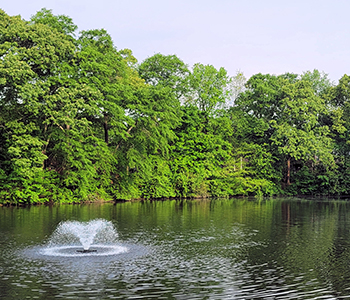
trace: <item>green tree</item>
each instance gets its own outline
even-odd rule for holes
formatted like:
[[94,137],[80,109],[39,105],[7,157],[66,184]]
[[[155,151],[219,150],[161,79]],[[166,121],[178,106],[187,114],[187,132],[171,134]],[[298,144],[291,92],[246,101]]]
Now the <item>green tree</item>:
[[224,68],[220,68],[218,71],[213,65],[204,65],[199,63],[194,65],[191,75],[189,76],[190,86],[190,92],[189,96],[186,101],[186,102],[197,106],[201,111],[205,111],[208,115],[213,114],[215,110],[223,108],[225,104],[230,98],[230,89],[229,87],[231,80]]
[[330,180],[332,183],[333,189],[333,193],[344,194],[348,194],[350,190],[350,184],[349,186],[350,179],[348,171],[350,164],[349,153],[350,149],[349,142],[350,137],[349,133],[350,125],[350,78],[347,74],[340,79],[338,84],[332,87],[327,95],[329,114],[323,119],[324,123],[328,125],[331,130],[332,137],[334,141],[334,149],[333,151],[338,168],[337,173],[330,176]]
[[290,160],[293,159],[296,161],[312,161],[313,163],[322,162],[326,167],[334,167],[334,159],[332,153],[332,141],[329,135],[330,131],[328,126],[320,124],[320,115],[326,113],[325,103],[324,99],[316,95],[312,87],[308,81],[301,80],[293,84],[288,84],[283,87],[283,97],[280,102],[282,109],[278,120],[272,120],[272,126],[275,131],[271,138],[272,143],[277,146],[279,152],[287,157],[287,185],[290,185]]
[[190,72],[188,68],[183,61],[179,59],[176,55],[170,55],[166,56],[159,53],[148,58],[142,62],[138,68],[139,76],[144,79],[146,83],[155,86],[168,87],[174,92],[177,99],[181,100],[187,95],[189,86],[188,81]]
[[95,194],[103,195],[108,181],[110,165],[115,161],[105,143],[101,143],[99,132],[95,130],[95,120],[103,118],[99,101],[104,93],[90,82],[81,80],[79,72],[85,69],[81,57],[81,49],[69,34],[63,30],[58,30],[56,25],[69,20],[60,21],[46,10],[39,18],[33,17],[32,23],[26,22],[17,17],[10,17],[2,12],[1,19],[2,24],[1,45],[1,89],[2,93],[0,102],[1,110],[4,114],[1,125],[4,130],[5,147],[2,151],[10,163],[6,162],[7,183],[4,192],[10,200],[17,199],[27,202],[34,202],[61,199],[86,199]]
[[252,135],[250,136],[253,142],[261,145],[267,142],[270,146],[268,151],[275,156],[285,161],[286,165],[284,177],[288,186],[290,183],[291,158],[295,162],[299,161],[305,164],[306,162],[321,163],[327,167],[334,166],[334,160],[332,154],[332,141],[329,135],[329,128],[320,122],[320,116],[325,113],[326,109],[325,100],[317,94],[309,80],[298,79],[296,75],[290,74],[279,76],[257,74],[250,78],[247,83],[247,89],[236,101],[237,109],[244,112],[249,124],[253,124],[254,128],[248,125],[249,131]]
[[[126,135],[121,138],[115,149],[119,164],[118,165],[119,190],[120,197],[152,197],[160,197],[157,187],[165,191],[164,182],[167,182],[166,176],[169,176],[167,168],[167,162],[169,154],[170,143],[175,137],[174,130],[179,121],[180,104],[169,88],[145,86],[137,91],[134,101],[127,106],[127,113],[131,120],[127,122],[128,131]],[[150,185],[151,181],[160,185],[155,185],[152,189],[157,193],[151,193],[145,188]],[[162,196],[173,196],[172,187],[168,185],[168,192]]]
[[47,8],[43,8],[31,17],[30,21],[34,24],[41,24],[50,26],[50,27],[55,29],[61,33],[74,37],[75,37],[75,32],[77,31],[78,27],[78,26],[74,24],[72,19],[69,17],[65,15],[59,15],[57,16],[53,15],[52,10],[46,9]]
[[328,74],[324,73],[326,72],[321,72],[316,69],[312,71],[303,72],[303,74],[299,77],[304,81],[308,81],[311,85],[312,88],[317,96],[325,96],[330,89],[330,88],[334,86],[334,83],[328,78]]
[[183,112],[182,123],[176,130],[177,136],[176,140],[172,146],[171,157],[171,169],[177,196],[182,197],[200,197],[219,196],[227,196],[231,193],[228,187],[230,183],[226,180],[229,166],[228,166],[232,149],[230,143],[225,139],[225,135],[230,135],[230,125],[225,116],[208,119],[209,123],[204,122],[207,117],[206,112],[201,111],[195,106],[186,106],[182,108]]
[[[74,55],[74,45],[68,36],[42,24],[31,24],[22,20],[19,16],[10,17],[0,10],[0,20],[1,24],[0,43],[1,47],[0,54],[1,59],[0,66],[0,109],[2,113],[1,126],[4,132],[5,145],[3,150],[6,154],[5,171],[7,178],[4,191],[11,201],[20,198],[26,201],[37,201],[43,190],[51,190],[50,181],[45,180],[55,175],[43,171],[44,162],[48,158],[45,148],[49,142],[45,132],[56,112],[51,110],[46,102],[46,98],[54,98],[58,96],[57,85],[69,62]],[[52,126],[60,126],[64,125],[53,122]]]

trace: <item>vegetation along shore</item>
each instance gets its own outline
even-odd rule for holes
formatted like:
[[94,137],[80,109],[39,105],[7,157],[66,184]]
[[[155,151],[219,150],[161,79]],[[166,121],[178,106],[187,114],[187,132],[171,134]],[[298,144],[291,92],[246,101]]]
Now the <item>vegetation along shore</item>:
[[224,69],[198,63],[190,67],[175,55],[155,54],[139,64],[130,49],[118,49],[107,32],[103,29],[78,32],[77,27],[69,16],[55,15],[50,10],[42,9],[27,21],[18,16],[10,16],[0,9],[0,204],[17,204],[94,201],[120,199],[157,198],[226,197],[242,195],[350,195],[350,100],[350,76],[344,75],[337,84],[330,81],[325,73],[315,70],[297,74],[288,73],[283,75],[257,74],[247,79],[239,72],[231,78]]

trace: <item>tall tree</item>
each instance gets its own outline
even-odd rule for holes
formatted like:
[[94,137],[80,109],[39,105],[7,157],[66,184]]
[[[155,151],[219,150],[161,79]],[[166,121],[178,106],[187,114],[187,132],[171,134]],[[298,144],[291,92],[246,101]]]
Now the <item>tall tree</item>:
[[30,21],[34,24],[40,24],[47,25],[63,34],[68,35],[72,37],[75,37],[75,32],[77,31],[78,27],[78,26],[74,24],[72,19],[69,17],[65,15],[54,15],[51,10],[44,8],[43,8],[31,17]]
[[247,84],[247,91],[241,95],[236,102],[239,109],[245,111],[247,119],[252,119],[253,124],[260,124],[254,130],[255,133],[254,142],[261,144],[268,141],[270,145],[270,152],[283,157],[286,161],[287,166],[285,176],[287,185],[290,184],[290,168],[291,158],[295,161],[319,161],[328,166],[334,165],[333,155],[331,155],[332,145],[329,135],[329,130],[328,126],[321,124],[319,119],[321,114],[324,113],[326,108],[324,99],[318,96],[312,86],[309,80],[301,80],[292,74],[288,74],[280,76],[276,76],[257,74],[250,78]]
[[272,120],[272,127],[276,130],[271,137],[272,143],[278,147],[278,151],[287,157],[287,185],[290,185],[290,169],[291,159],[305,161],[312,161],[315,163],[320,160],[325,166],[334,167],[334,159],[332,153],[332,141],[329,135],[330,131],[328,126],[320,123],[320,115],[324,113],[326,109],[324,99],[316,95],[311,85],[308,81],[301,80],[293,84],[288,84],[283,87],[283,97],[279,103],[283,109],[278,120]]
[[308,81],[311,85],[312,89],[313,89],[317,96],[324,96],[328,92],[330,88],[334,86],[334,83],[328,78],[328,74],[327,74],[316,69],[312,70],[314,71],[309,71],[303,72],[303,74],[299,77],[304,81]]
[[44,161],[48,158],[45,149],[50,139],[47,133],[48,125],[58,128],[64,126],[65,122],[56,118],[57,112],[49,103],[48,99],[55,101],[67,92],[60,88],[66,77],[64,75],[74,54],[75,47],[71,39],[66,35],[43,24],[32,24],[24,21],[19,17],[10,17],[0,10],[0,42],[1,46],[0,55],[0,89],[1,93],[0,100],[0,108],[3,115],[1,127],[5,129],[5,151],[10,162],[6,165],[6,170],[8,187],[7,192],[15,199],[15,194],[21,194],[24,199],[33,197],[37,200],[38,195],[42,192],[39,184],[35,184],[47,176],[43,172]]
[[199,63],[194,65],[192,72],[190,76],[190,94],[187,100],[188,103],[196,105],[200,110],[205,112],[210,115],[214,113],[216,109],[223,108],[226,102],[230,97],[230,92],[229,85],[231,80],[224,68],[220,68],[218,71],[213,65],[204,65]]
[[168,55],[168,56],[158,53],[148,58],[141,63],[138,69],[140,76],[144,79],[146,83],[155,86],[168,87],[174,92],[177,99],[182,100],[187,95],[189,86],[188,84],[188,80],[190,72],[188,68],[183,61],[179,59],[176,55]]
[[228,100],[226,104],[227,109],[228,108],[232,106],[234,106],[235,102],[239,95],[245,91],[245,87],[247,80],[243,73],[244,72],[238,71],[235,73],[237,74],[232,77],[231,78],[230,86],[231,94],[231,99]]
[[100,97],[96,103],[99,108],[99,114],[92,120],[96,125],[100,127],[106,144],[110,144],[110,132],[112,129],[112,135],[119,135],[125,130],[125,126],[123,122],[125,118],[124,110],[122,106],[130,96],[127,91],[130,85],[124,83],[128,67],[127,63],[123,57],[114,46],[110,35],[103,29],[99,30],[95,30],[83,31],[78,41],[79,42],[78,63],[76,73],[77,80],[82,83],[88,85],[96,90],[100,93]]
[[350,158],[349,154],[350,148],[350,142],[349,144],[350,135],[350,76],[345,75],[340,79],[338,84],[332,87],[327,95],[329,114],[324,119],[324,123],[329,124],[334,142],[334,148],[333,152],[336,157],[336,162],[339,169],[335,177],[333,174],[333,193],[348,194],[350,190],[350,177],[348,171],[350,164]]

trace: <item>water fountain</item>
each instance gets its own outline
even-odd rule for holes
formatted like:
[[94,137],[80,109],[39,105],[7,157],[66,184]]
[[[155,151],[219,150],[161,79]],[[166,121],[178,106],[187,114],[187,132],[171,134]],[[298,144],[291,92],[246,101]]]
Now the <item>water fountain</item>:
[[69,221],[61,222],[53,233],[45,247],[42,248],[40,252],[42,255],[53,256],[75,257],[78,256],[98,256],[115,255],[121,253],[127,252],[127,248],[123,246],[118,245],[117,239],[118,235],[111,221],[96,219],[88,222]]

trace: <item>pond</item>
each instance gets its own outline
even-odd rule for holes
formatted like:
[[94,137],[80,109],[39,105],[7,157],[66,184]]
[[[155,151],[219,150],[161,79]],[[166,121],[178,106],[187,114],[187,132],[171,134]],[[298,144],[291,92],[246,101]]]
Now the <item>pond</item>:
[[[289,198],[256,200],[240,199],[147,201],[99,204],[47,206],[33,206],[28,208],[0,207],[0,299],[7,299],[341,299],[350,298],[350,202],[338,200],[313,200]],[[83,254],[68,256],[44,255],[43,249],[47,248],[57,228],[67,221],[89,222],[93,220],[100,220],[113,226],[117,237],[115,245],[125,250],[107,255]]]

